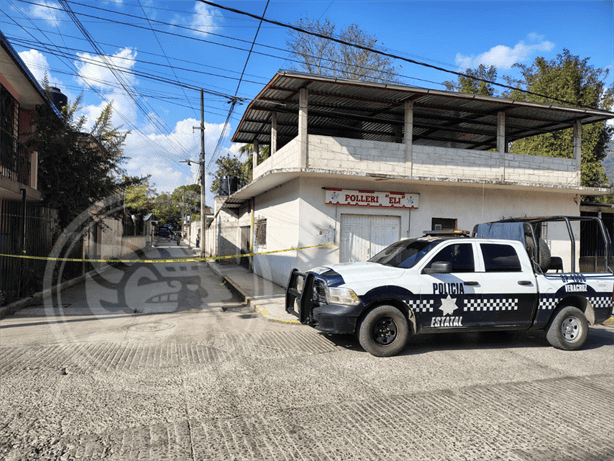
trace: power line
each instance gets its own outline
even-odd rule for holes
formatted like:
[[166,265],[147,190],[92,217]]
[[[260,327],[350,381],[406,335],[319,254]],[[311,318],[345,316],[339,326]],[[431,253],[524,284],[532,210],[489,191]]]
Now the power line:
[[[155,30],[159,33],[175,36],[191,40],[241,51],[248,51],[242,48],[226,44],[216,42],[208,40],[160,30]],[[283,57],[254,50],[251,53],[271,58],[298,63],[302,63],[299,60],[288,57]],[[445,86],[443,83],[400,74],[400,77],[441,86]],[[105,18],[103,20],[116,24],[148,30],[150,29],[134,24]],[[275,50],[287,53],[288,50],[268,45],[258,44],[258,46]],[[231,40],[249,43],[247,41],[226,36],[219,34],[209,33],[209,35],[213,35]],[[93,7],[88,5],[83,5],[92,8],[105,10],[120,15],[126,15],[130,17],[139,17],[125,13],[114,12],[97,7]],[[169,25],[186,29],[193,31],[199,31],[196,29],[169,23]],[[333,60],[327,57],[323,57],[324,60],[333,64],[341,64],[341,62]],[[52,9],[57,9],[54,7],[46,4],[41,6]],[[321,66],[326,70],[334,70],[333,67]],[[78,13],[82,16],[89,17],[94,17],[85,13]],[[32,3],[27,0],[16,0],[25,3]],[[252,82],[250,83],[261,84],[261,82]],[[357,66],[358,68],[367,69],[361,66]],[[168,24],[163,22],[157,21],[163,24]]]
[[[236,97],[238,92],[246,69],[255,43],[260,30],[260,26],[262,25],[262,21],[260,21],[259,25],[254,37],[247,57],[244,65],[242,73],[240,78],[235,92],[235,96],[231,103],[228,114],[217,144],[213,154],[209,162],[208,167],[210,166],[212,161],[218,154],[219,148],[221,144],[223,137],[227,134],[228,122],[234,110],[236,103]],[[263,13],[263,17],[265,15],[269,5],[270,0],[267,0]]]
[[175,144],[183,151],[183,159],[189,159],[191,155],[186,146],[182,145],[176,137],[172,136],[172,131],[160,117],[152,117],[145,107],[146,105],[155,115],[155,110],[148,104],[145,99],[142,103],[135,88],[127,81],[123,77],[111,64],[108,58],[93,38],[81,23],[66,0],[58,0],[78,28],[88,40],[98,55],[107,63],[107,67],[113,74],[123,88],[141,111],[145,117],[152,125],[157,127],[162,132],[167,132],[170,136],[166,139]]
[[[239,75],[240,72],[232,70],[187,60],[174,57],[169,57],[170,60],[194,65],[199,67],[215,69],[225,72]],[[83,37],[79,37],[55,32],[47,31],[47,33],[81,41],[86,41]],[[139,50],[139,54],[145,54],[158,57],[162,57],[162,55],[143,50]],[[101,45],[119,48],[124,46],[120,45],[98,41]],[[176,69],[194,72],[200,72],[192,69],[180,67],[176,67]],[[223,77],[223,75],[203,72],[202,74]],[[86,51],[76,48],[70,48],[66,46],[62,48],[78,51]],[[260,78],[260,75],[248,74],[246,73],[245,75],[256,78]],[[15,40],[22,40],[27,42],[25,39],[11,38],[11,42]],[[121,57],[121,59],[128,60],[134,60],[134,58]],[[252,83],[261,84],[266,81],[262,78],[263,82],[250,82]],[[138,62],[151,63],[148,61],[136,60]],[[163,66],[163,64],[157,63],[152,63],[156,65]],[[20,27],[28,29],[29,28],[22,25]],[[110,22],[108,21],[100,21],[103,22]]]
[[[110,103],[105,97],[91,86],[88,81],[84,82],[103,100],[108,104]],[[29,35],[34,39],[37,40],[35,37],[16,21],[13,17],[9,16],[9,19],[15,23],[19,27],[20,27]],[[9,1],[18,12],[28,20],[31,21],[31,19],[19,8],[15,5]],[[120,111],[116,111],[121,118],[130,126],[134,126]],[[178,166],[183,167],[180,163],[173,159],[167,156],[167,154],[163,151],[161,151],[161,155],[171,161],[177,163]],[[64,62],[62,58],[59,59],[68,67],[72,67],[78,74],[79,70],[69,61],[69,63]],[[136,132],[149,142],[150,141],[138,128],[134,127]],[[38,31],[49,40],[44,31],[43,31],[34,24],[33,24]]]
[[[353,43],[340,39],[304,29],[290,24],[285,24],[278,21],[266,19],[262,16],[260,16],[233,8],[223,6],[207,0],[196,0],[205,4],[238,14],[243,15],[272,24],[282,27],[291,29],[295,31],[331,41],[347,46],[349,46],[395,59],[455,75],[459,77],[467,77],[467,74],[446,69],[441,67],[396,55],[385,51],[377,50],[373,48]],[[511,90],[560,102],[573,106],[584,107],[577,104],[561,99],[537,93],[478,77],[470,77],[470,78]]]
[[[147,20],[151,30],[166,60],[174,75],[177,82],[179,83],[179,80],[175,71],[174,67],[170,65],[169,59],[156,33],[151,25],[151,22],[147,16],[140,1],[141,0],[137,0],[140,7],[143,13],[143,15]],[[181,87],[183,93],[184,93],[186,100],[192,109],[195,115],[197,115],[196,111],[193,107],[189,98],[186,92],[185,93],[185,88]]]
[[[153,62],[154,61],[147,61],[124,56],[114,56],[114,59],[142,64],[146,64],[194,73],[237,81],[239,78],[192,69]],[[9,37],[12,43],[19,43],[26,47],[36,48],[36,45],[33,45],[34,42],[16,37]],[[54,47],[76,52],[87,53],[87,51],[81,49],[69,47],[62,47],[57,45],[53,45]],[[96,62],[80,56],[80,59],[94,65],[101,65]],[[250,80],[245,80],[246,82],[261,85],[265,83],[265,80],[259,82]],[[187,88],[185,84],[183,84],[176,78],[176,86]],[[51,51],[47,48],[42,48],[41,50],[57,55],[57,53]],[[124,67],[129,73],[139,72]],[[224,95],[225,99],[230,99],[231,95]],[[146,76],[146,72],[141,72],[140,76]],[[64,52],[64,57],[68,56],[73,57]],[[194,88],[198,88],[196,85]],[[153,76],[153,74],[148,75]]]

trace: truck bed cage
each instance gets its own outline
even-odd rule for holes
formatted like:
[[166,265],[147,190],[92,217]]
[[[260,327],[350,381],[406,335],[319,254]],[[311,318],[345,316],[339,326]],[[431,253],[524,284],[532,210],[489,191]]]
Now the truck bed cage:
[[[584,216],[564,216],[525,217],[511,218],[491,222],[486,224],[513,222],[519,222],[528,223],[531,235],[536,245],[536,254],[539,255],[539,239],[536,238],[535,231],[535,226],[542,223],[555,222],[562,222],[566,223],[571,245],[571,258],[572,272],[576,272],[576,250],[575,239],[571,225],[572,222],[596,222],[603,238],[606,262],[606,266],[611,273],[613,272],[610,266],[612,257],[611,253],[612,245],[609,233],[606,230],[602,220],[598,217]],[[472,233],[475,235],[477,225]]]

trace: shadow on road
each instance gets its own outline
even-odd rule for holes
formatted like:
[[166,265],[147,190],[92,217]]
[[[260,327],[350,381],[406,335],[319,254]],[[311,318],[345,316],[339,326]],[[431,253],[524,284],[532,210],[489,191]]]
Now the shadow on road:
[[[408,340],[406,347],[400,355],[413,355],[431,352],[437,350],[476,350],[499,349],[532,348],[552,347],[546,339],[545,331],[533,330],[531,331],[503,331],[460,333],[439,333],[411,336]],[[582,349],[587,350],[597,349],[606,346],[614,345],[614,328],[600,326],[590,328],[587,341]],[[360,345],[356,336],[350,335],[340,335],[321,333],[338,346],[348,350],[354,350],[366,353]]]

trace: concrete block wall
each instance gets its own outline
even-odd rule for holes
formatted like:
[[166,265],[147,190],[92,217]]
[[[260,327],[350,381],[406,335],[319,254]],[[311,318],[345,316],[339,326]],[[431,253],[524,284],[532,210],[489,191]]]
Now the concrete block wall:
[[580,186],[580,172],[575,171],[576,164],[575,159],[511,154],[505,153],[505,180],[513,182],[529,182],[543,184],[552,184],[570,186]]
[[484,180],[492,181],[499,179],[499,157],[497,153],[472,150],[427,146],[413,145],[413,159],[412,176],[418,177]]
[[331,170],[349,170],[358,172],[388,174],[405,174],[405,146],[401,144],[333,137],[314,135],[309,135],[308,167],[313,168]]
[[268,171],[276,169],[298,168],[300,165],[300,143],[297,137],[295,138],[276,152],[276,153],[268,158],[254,169],[254,179],[264,174]]
[[[412,156],[413,164],[410,172],[406,162],[406,153],[404,144],[315,135],[309,135],[308,168],[314,169],[337,170],[433,178],[496,181],[503,179],[509,182],[553,185],[580,186],[580,173],[575,172],[575,159],[520,155],[506,153],[504,160],[505,169],[504,178],[501,177],[499,154],[495,152],[417,145],[412,146]],[[300,142],[295,138],[254,170],[254,179],[273,169],[297,168],[300,166]]]

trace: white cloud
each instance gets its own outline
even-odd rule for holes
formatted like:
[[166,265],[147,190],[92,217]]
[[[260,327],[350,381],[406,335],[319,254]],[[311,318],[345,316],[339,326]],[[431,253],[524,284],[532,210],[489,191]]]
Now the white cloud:
[[46,72],[51,84],[51,80],[49,70],[49,65],[46,58],[43,54],[36,50],[31,50],[18,53],[20,57],[37,80],[41,85]]
[[514,63],[523,63],[534,53],[542,51],[549,51],[554,47],[554,43],[544,40],[544,36],[533,32],[527,35],[527,39],[528,43],[521,41],[512,48],[504,45],[498,45],[479,55],[465,56],[460,53],[456,54],[456,64],[463,69],[470,68],[475,68],[482,64],[486,66],[493,66],[503,70],[510,69]]
[[113,125],[123,125],[127,130],[136,124],[138,113],[135,102],[121,86],[115,76],[108,67],[108,65],[122,67],[121,74],[124,80],[130,85],[139,84],[134,75],[128,72],[135,66],[136,50],[129,48],[123,48],[112,56],[101,57],[87,53],[77,53],[80,60],[75,63],[78,69],[78,77],[74,78],[79,84],[87,88],[91,87],[97,90],[106,99],[97,105],[90,105],[83,108],[82,113],[88,117],[87,127],[90,128],[108,102],[112,102],[113,108]]
[[63,8],[58,3],[46,0],[43,0],[38,2],[30,7],[29,13],[31,17],[45,20],[49,24],[55,27],[59,25],[60,12]]
[[208,33],[216,31],[219,27],[219,24],[223,21],[223,17],[215,8],[203,3],[196,2],[194,6],[194,14],[187,18],[180,16],[176,16],[173,22],[196,30],[194,33],[198,35],[205,35]]
[[66,95],[69,103],[71,103],[75,101],[77,97],[63,82],[55,77],[49,70],[49,65],[45,55],[36,50],[31,50],[20,52],[19,55],[40,85],[42,86],[45,73],[47,74],[48,82],[51,87],[56,87],[61,90],[62,93]]
[[75,63],[79,70],[78,74],[80,78],[75,78],[80,84],[84,84],[84,81],[91,86],[106,89],[110,82],[114,85],[119,85],[115,76],[108,65],[121,68],[115,72],[121,73],[123,79],[132,84],[136,84],[136,77],[129,71],[134,67],[137,54],[136,50],[131,48],[123,48],[112,56],[107,55],[103,57],[86,53],[76,53],[80,60]]
[[[134,176],[144,176],[151,175],[150,182],[154,184],[157,192],[170,192],[181,185],[197,183],[199,174],[199,166],[196,162],[189,165],[178,161],[188,159],[198,162],[200,154],[200,135],[198,131],[191,128],[200,124],[199,120],[189,118],[177,122],[171,134],[163,134],[149,133],[144,137],[138,133],[132,133],[128,136],[124,150],[125,156],[130,158],[123,167],[127,170],[128,174]],[[216,145],[223,128],[223,124],[211,124],[205,123],[206,138],[205,155],[205,163],[209,164]],[[213,197],[209,190],[213,177],[207,173],[206,178],[206,204],[213,206]],[[210,172],[214,170],[215,165],[211,161]],[[230,149],[223,149],[220,155],[227,153]]]

